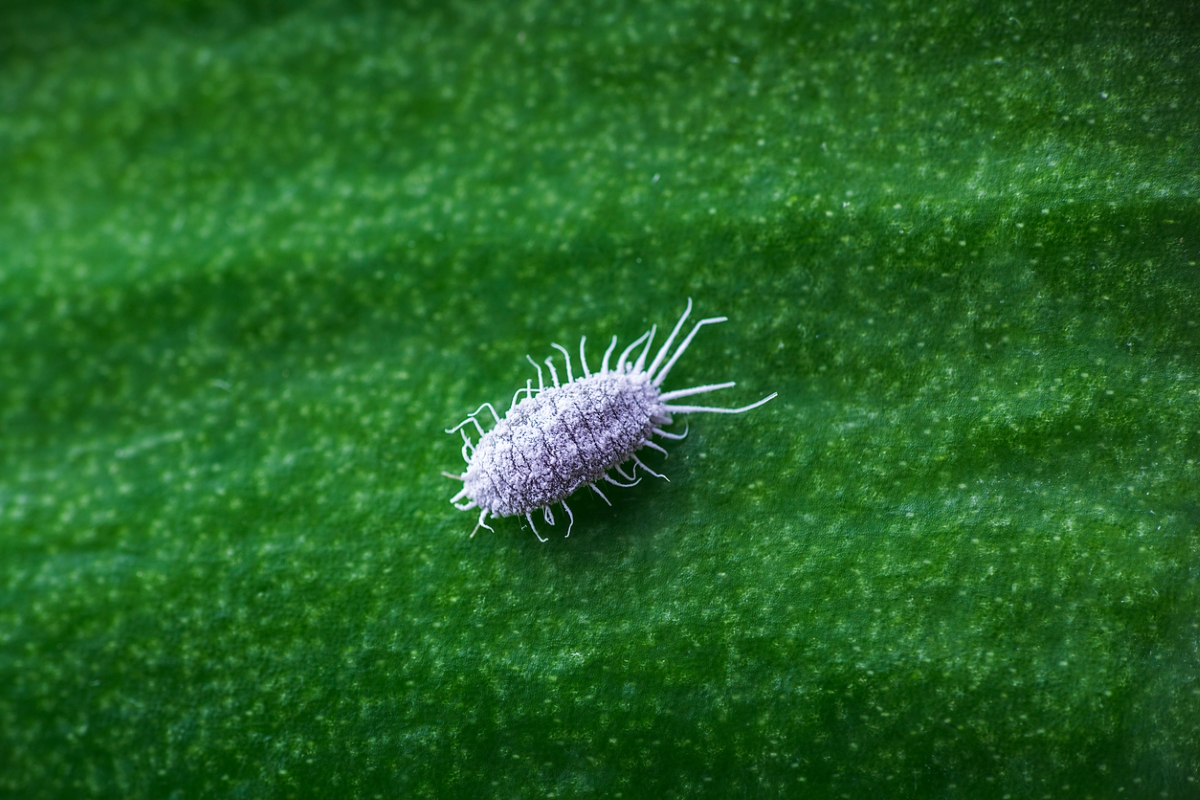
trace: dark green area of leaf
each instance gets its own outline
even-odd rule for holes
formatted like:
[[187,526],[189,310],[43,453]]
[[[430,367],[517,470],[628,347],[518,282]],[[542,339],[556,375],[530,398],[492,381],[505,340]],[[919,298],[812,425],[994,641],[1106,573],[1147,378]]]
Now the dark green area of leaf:
[[[1190,3],[732,3],[48,2],[0,4],[0,795],[25,798],[186,797],[1194,797],[1200,790],[1200,468],[1200,25]],[[668,385],[739,381],[720,401],[733,406],[777,390],[779,399],[744,417],[695,416],[689,438],[649,462],[672,478],[575,502],[575,532],[542,545],[515,519],[467,539],[475,518],[449,506],[460,443],[441,432],[485,400],[503,407],[553,341],[593,345],[673,322],[691,295],[701,315],[728,314],[730,323],[703,331]]]

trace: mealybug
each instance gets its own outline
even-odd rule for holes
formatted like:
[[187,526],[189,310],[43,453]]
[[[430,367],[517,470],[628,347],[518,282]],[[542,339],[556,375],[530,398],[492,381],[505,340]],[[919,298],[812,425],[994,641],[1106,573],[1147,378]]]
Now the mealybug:
[[[459,510],[482,509],[471,537],[481,526],[492,530],[485,519],[524,514],[539,541],[548,541],[535,530],[531,512],[541,509],[546,523],[555,524],[550,505],[561,503],[569,518],[568,537],[574,517],[564,500],[585,485],[610,504],[595,483],[601,479],[623,488],[637,484],[636,469],[640,466],[646,473],[666,479],[639,460],[635,452],[646,446],[666,454],[665,450],[650,439],[653,434],[678,441],[688,434],[669,434],[661,429],[672,422],[671,414],[699,412],[742,413],[770,401],[776,392],[751,405],[733,409],[669,404],[677,399],[735,386],[730,382],[662,392],[659,387],[702,326],[726,321],[725,316],[699,320],[672,355],[670,349],[693,307],[690,298],[684,313],[648,367],[646,361],[656,330],[656,325],[621,352],[614,369],[608,366],[617,342],[615,335],[603,358],[600,373],[590,373],[584,354],[586,336],[580,342],[581,379],[574,379],[568,351],[552,343],[565,357],[567,382],[561,385],[551,358],[546,359],[554,387],[546,388],[541,367],[526,356],[538,372],[539,388],[534,391],[531,380],[516,393],[504,419],[486,402],[448,433],[461,431],[467,469],[462,475],[442,474],[464,482],[463,489],[450,500]],[[486,407],[497,421],[493,429],[485,433],[475,417]],[[474,423],[481,437],[473,444],[463,427]],[[616,482],[607,472],[612,468],[629,483]],[[632,351],[644,342],[644,347],[634,362],[629,361]],[[632,458],[631,476],[620,465]]]

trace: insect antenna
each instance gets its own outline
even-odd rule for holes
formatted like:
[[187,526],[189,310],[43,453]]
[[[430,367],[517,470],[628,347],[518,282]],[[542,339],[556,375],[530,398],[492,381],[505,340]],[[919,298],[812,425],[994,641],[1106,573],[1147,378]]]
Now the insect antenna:
[[684,397],[718,390],[735,386],[736,382],[727,382],[720,384],[708,385],[673,391],[665,393],[659,396],[659,401],[667,401]]
[[694,413],[701,412],[738,414],[759,407],[777,396],[777,392],[772,394],[752,404],[739,408],[734,409],[694,406],[665,406],[666,409],[674,413]]
[[688,347],[700,328],[708,324],[713,324],[727,321],[727,317],[718,317],[714,318],[709,318],[698,321],[683,342],[675,352],[659,374],[651,381],[654,386],[659,387],[671,369],[678,359]]

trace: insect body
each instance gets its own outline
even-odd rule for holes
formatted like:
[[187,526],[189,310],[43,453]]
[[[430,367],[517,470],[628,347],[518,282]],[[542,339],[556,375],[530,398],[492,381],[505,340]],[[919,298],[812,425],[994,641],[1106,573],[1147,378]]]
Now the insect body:
[[[570,518],[568,537],[574,517],[564,500],[586,485],[611,505],[596,483],[602,480],[624,488],[638,483],[637,468],[661,478],[637,457],[636,452],[644,446],[667,453],[650,438],[682,439],[687,435],[667,433],[661,427],[672,424],[672,414],[697,412],[742,413],[774,399],[776,393],[748,406],[733,409],[671,404],[681,398],[735,386],[730,382],[664,392],[659,387],[702,326],[725,321],[724,317],[699,320],[673,354],[671,349],[692,309],[690,299],[687,308],[652,361],[646,364],[656,327],[639,337],[621,353],[613,369],[609,365],[618,340],[615,336],[605,353],[599,373],[590,373],[585,356],[586,337],[581,338],[579,358],[584,376],[574,379],[569,352],[559,344],[551,344],[565,356],[567,383],[560,384],[552,359],[546,359],[554,387],[545,387],[541,367],[529,359],[538,372],[538,388],[534,391],[531,380],[517,392],[503,420],[487,402],[448,432],[461,431],[467,469],[462,475],[442,474],[464,482],[463,489],[450,500],[461,510],[482,509],[472,537],[488,518],[523,514],[540,541],[546,541],[535,529],[531,513],[540,509],[547,524],[555,524],[550,507],[559,502]],[[494,429],[484,432],[476,417],[486,407],[497,421]],[[473,423],[481,436],[476,444],[471,441],[463,427]],[[613,469],[628,483],[620,483],[607,473]],[[631,353],[645,342],[636,360],[630,361]],[[632,459],[631,476],[620,466]]]

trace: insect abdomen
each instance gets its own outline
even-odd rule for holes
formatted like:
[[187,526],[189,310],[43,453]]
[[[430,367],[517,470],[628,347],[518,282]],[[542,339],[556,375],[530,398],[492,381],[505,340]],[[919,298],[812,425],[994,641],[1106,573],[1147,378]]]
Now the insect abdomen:
[[520,514],[561,501],[583,486],[598,480],[609,469],[627,460],[647,439],[652,429],[658,391],[647,382],[618,375],[595,375],[523,400],[491,431],[480,439],[465,479],[466,496],[498,515]]

